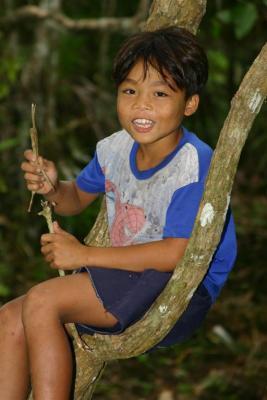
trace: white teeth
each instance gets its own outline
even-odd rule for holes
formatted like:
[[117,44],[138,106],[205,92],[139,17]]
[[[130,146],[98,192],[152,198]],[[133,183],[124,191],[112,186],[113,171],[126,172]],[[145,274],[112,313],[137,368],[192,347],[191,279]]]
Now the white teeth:
[[136,119],[132,122],[135,123],[137,125],[141,125],[145,127],[148,127],[152,125],[153,123],[153,121],[145,119]]

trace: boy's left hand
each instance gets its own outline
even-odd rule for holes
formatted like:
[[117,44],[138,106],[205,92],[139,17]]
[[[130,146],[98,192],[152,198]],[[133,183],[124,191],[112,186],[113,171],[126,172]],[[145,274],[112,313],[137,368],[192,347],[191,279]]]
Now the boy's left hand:
[[85,246],[83,245],[72,235],[60,228],[57,222],[54,222],[53,225],[54,229],[54,233],[43,234],[41,237],[41,251],[43,254],[46,261],[50,264],[51,268],[57,269],[70,270],[77,268],[82,266],[84,262],[82,260],[85,248]]

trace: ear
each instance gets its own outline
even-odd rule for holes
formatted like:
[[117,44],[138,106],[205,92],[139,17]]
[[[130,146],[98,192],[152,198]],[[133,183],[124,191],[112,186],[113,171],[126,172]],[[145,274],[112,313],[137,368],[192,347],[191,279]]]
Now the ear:
[[199,103],[199,95],[197,94],[195,94],[193,95],[187,99],[185,107],[184,115],[187,116],[189,116],[193,114],[197,110]]

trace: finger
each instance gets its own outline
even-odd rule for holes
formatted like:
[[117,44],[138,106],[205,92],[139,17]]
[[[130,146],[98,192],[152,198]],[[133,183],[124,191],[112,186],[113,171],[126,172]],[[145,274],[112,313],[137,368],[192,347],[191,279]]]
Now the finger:
[[41,175],[36,173],[26,172],[24,175],[25,180],[33,183],[41,183],[45,181],[45,178]]
[[42,160],[43,164],[41,165],[43,165],[43,169],[46,171],[47,171],[52,168],[56,168],[55,167],[53,162],[48,160],[44,158]]
[[26,186],[29,191],[39,191],[37,192],[45,190],[45,186],[44,182],[37,182],[29,180],[26,181]]
[[38,156],[38,165],[41,169],[46,170],[48,170],[54,163],[46,159],[41,156]]
[[46,244],[48,243],[45,244],[41,246],[41,250],[42,254],[47,255],[50,253],[53,253],[53,249],[51,243]]
[[53,269],[63,269],[62,264],[59,262],[54,258],[54,260],[50,262],[50,267]]
[[57,263],[53,262],[51,262],[50,265],[51,268],[54,269],[60,269],[61,268]]
[[53,233],[46,233],[48,234],[43,234],[41,237],[41,244],[44,245],[48,243],[53,243],[56,239],[56,235]]
[[49,264],[54,263],[54,255],[51,253],[47,253],[49,254],[45,255],[45,257],[44,257],[46,262],[51,263]]
[[49,178],[49,180],[50,186],[56,187],[58,183],[57,180],[57,170],[54,163],[51,161],[44,159],[43,158],[42,165],[42,170],[43,176],[45,176]]
[[24,156],[28,161],[32,162],[36,162],[36,158],[34,153],[33,150],[29,149],[24,151]]
[[50,267],[54,269],[59,268],[60,268],[58,263],[56,261],[55,256],[54,254],[50,252],[51,253],[46,254],[44,257],[45,261],[49,264],[50,264]]
[[34,183],[28,182],[27,185],[27,189],[32,192],[37,192],[41,194],[43,194],[42,190],[44,189],[44,184],[42,183]]
[[34,164],[29,163],[31,162],[22,162],[21,164],[21,168],[24,172],[37,173],[37,174],[41,172],[38,172],[38,168],[39,169],[36,163]]
[[44,160],[42,156],[38,156],[38,161],[37,159],[38,165],[42,170],[44,166]]
[[61,228],[56,220],[55,222],[54,220],[53,224],[54,232],[57,233],[65,234],[69,235],[69,233]]

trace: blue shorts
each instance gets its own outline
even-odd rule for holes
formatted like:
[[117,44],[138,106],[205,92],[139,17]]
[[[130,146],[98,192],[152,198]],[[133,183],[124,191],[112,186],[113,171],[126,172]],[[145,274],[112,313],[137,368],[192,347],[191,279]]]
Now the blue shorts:
[[[118,319],[118,323],[113,328],[102,328],[81,324],[76,324],[78,331],[82,334],[92,334],[96,333],[107,334],[118,334],[137,321],[143,316],[164,288],[172,275],[172,272],[162,272],[152,269],[147,269],[143,272],[134,272],[117,269],[102,268],[94,267],[83,267],[76,272],[87,272],[91,280],[97,296],[103,304],[104,308]],[[186,309],[172,329],[162,341],[154,347],[165,347],[182,342],[191,337],[200,326],[212,304],[211,298],[204,284],[201,284],[195,292]]]

